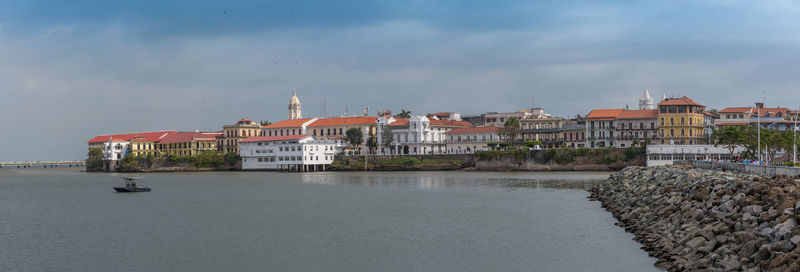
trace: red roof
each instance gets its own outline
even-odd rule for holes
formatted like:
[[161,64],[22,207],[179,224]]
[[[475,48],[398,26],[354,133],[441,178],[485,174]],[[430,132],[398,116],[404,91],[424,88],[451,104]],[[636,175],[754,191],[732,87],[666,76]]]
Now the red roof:
[[343,117],[331,118],[319,119],[310,124],[309,127],[332,126],[357,125],[372,125],[376,123],[377,117],[363,116],[365,117]]
[[157,131],[155,132],[141,132],[133,133],[119,134],[103,135],[97,136],[87,141],[89,143],[98,143],[107,142],[111,137],[113,141],[130,141],[136,138],[140,141],[157,141],[169,133],[174,133],[177,131]]
[[497,131],[501,128],[499,127],[466,127],[464,128],[457,128],[446,132],[443,134],[455,134],[474,133],[498,132]]
[[753,109],[752,114],[751,112],[751,117],[755,117],[756,114],[760,112],[761,116],[765,118],[768,113],[770,114],[770,118],[777,117],[779,117],[775,115],[780,112],[783,115],[780,117],[785,117],[789,114],[789,110],[786,108],[764,108],[760,109]]
[[221,133],[194,132],[193,132],[179,132],[175,133],[171,133],[163,137],[159,142],[161,144],[179,143],[195,141],[198,142],[211,142],[215,141],[216,136],[221,135]]
[[753,108],[749,107],[728,107],[718,112],[723,113],[744,113],[748,112]]
[[304,123],[312,119],[313,118],[305,118],[301,119],[291,119],[285,120],[278,122],[262,127],[263,128],[269,128],[267,129],[276,128],[297,128],[301,127]]
[[262,136],[250,137],[239,141],[240,143],[253,142],[279,141],[290,140],[299,140],[310,136],[312,136],[308,134],[305,134],[301,135],[295,135],[273,136]]
[[624,111],[624,109],[595,109],[590,112],[586,117],[587,119],[589,118],[597,120],[599,119],[606,120],[612,120],[617,117],[620,113]]
[[388,126],[393,126],[391,127],[397,126],[399,127],[404,126],[408,126],[409,124],[409,120],[405,118],[395,118],[395,121],[389,124]]
[[685,96],[684,96],[680,98],[666,98],[668,99],[662,101],[658,104],[659,106],[664,105],[683,105],[702,106],[700,107],[705,106],[700,104]]
[[619,119],[656,119],[658,116],[658,111],[656,110],[625,110],[618,114],[616,118]]

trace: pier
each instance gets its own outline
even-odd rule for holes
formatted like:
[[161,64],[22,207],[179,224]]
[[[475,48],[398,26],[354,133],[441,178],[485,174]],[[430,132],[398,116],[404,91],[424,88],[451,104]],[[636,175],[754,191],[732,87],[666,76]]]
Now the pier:
[[71,167],[85,167],[85,161],[81,160],[77,160],[75,161],[24,161],[4,162],[0,162],[0,168],[36,168],[34,167],[43,168]]

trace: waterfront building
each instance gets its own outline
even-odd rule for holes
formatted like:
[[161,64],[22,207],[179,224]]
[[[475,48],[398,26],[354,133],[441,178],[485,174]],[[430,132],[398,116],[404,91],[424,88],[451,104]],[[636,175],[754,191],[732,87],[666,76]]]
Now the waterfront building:
[[491,126],[504,127],[505,121],[513,117],[519,120],[530,118],[548,118],[552,116],[550,114],[546,114],[542,108],[533,108],[529,109],[526,109],[515,112],[490,112],[483,114],[483,126]]
[[249,137],[258,136],[261,131],[261,126],[258,122],[252,121],[246,118],[243,118],[232,125],[227,125],[223,126],[222,134],[218,136],[216,145],[218,150],[225,153],[230,152],[238,152],[238,142],[241,140]]
[[690,160],[703,160],[726,161],[731,160],[740,155],[745,149],[741,147],[735,148],[732,155],[730,150],[721,146],[716,146],[708,144],[679,145],[661,144],[652,144],[646,146],[646,166],[672,165],[675,161]]
[[591,148],[602,147],[610,147],[615,145],[614,137],[615,129],[614,122],[616,118],[625,109],[594,109],[586,117],[586,146]]
[[546,148],[555,148],[560,147],[563,143],[563,138],[561,133],[561,129],[567,122],[564,118],[558,117],[542,117],[536,116],[534,117],[520,120],[520,133],[523,141],[538,141],[542,142],[542,146]]
[[616,116],[614,124],[615,128],[615,136],[614,146],[623,148],[627,147],[644,145],[647,141],[656,142],[658,138],[658,128],[657,124],[658,116],[658,111],[654,109],[644,109],[642,110],[625,110],[621,112]]
[[260,170],[309,171],[324,171],[326,167],[332,163],[336,154],[336,142],[329,140],[318,140],[312,135],[304,134],[302,135],[264,136],[251,137],[240,141],[240,149],[239,153],[242,158],[242,169],[247,170]]
[[574,148],[582,148],[586,147],[586,137],[585,139],[586,129],[585,124],[580,124],[577,123],[573,124],[569,124],[562,126],[560,130],[561,138],[565,147]]
[[761,125],[762,129],[773,129],[781,131],[794,129],[795,125],[793,112],[787,108],[766,108],[763,103],[756,103],[756,107],[731,107],[723,109],[720,113],[719,120],[716,120],[716,127],[733,126],[756,126]]
[[[134,140],[139,143],[153,143],[170,133],[174,133],[177,131],[157,131],[155,132],[145,132],[118,134],[103,135],[97,136],[87,141],[89,150],[96,148],[101,148],[103,156],[103,165],[104,171],[115,171],[124,157],[131,153]],[[154,152],[152,146],[137,148],[137,154],[141,154],[141,152]]]
[[500,128],[498,127],[464,127],[462,128],[458,128],[445,132],[447,153],[454,154],[468,154],[473,153],[476,151],[482,151],[489,150],[488,144],[504,141],[499,132]]
[[[216,144],[218,136],[222,136],[222,133],[196,132],[179,132],[168,134],[156,142],[157,149],[157,155],[164,156],[173,155],[190,156],[197,155],[205,151],[212,151],[217,150]],[[134,143],[135,145],[139,143]]]
[[705,134],[705,106],[700,104],[685,96],[678,98],[668,98],[658,103],[659,136],[661,144],[671,144],[686,145],[703,144],[707,142],[707,138]]
[[289,113],[288,114],[288,119],[302,119],[301,103],[300,102],[296,94],[296,90],[293,89],[293,94],[291,98],[290,99],[288,109]]
[[[380,117],[375,120],[376,126],[377,154],[409,154],[413,155],[422,154],[442,154],[447,153],[447,142],[445,138],[445,133],[451,130],[464,127],[473,127],[466,121],[429,119],[427,116],[422,115],[409,118],[401,118],[389,116]],[[384,144],[384,140],[382,136],[385,129],[391,130],[393,140],[391,144],[392,149],[388,150]]]
[[363,116],[355,117],[314,118],[291,119],[285,120],[261,127],[261,136],[276,136],[299,135],[310,134],[320,140],[336,140],[343,141],[346,131],[351,128],[357,128],[361,130],[363,135],[363,143],[359,148],[365,149],[367,139],[376,132],[375,123],[377,117]]

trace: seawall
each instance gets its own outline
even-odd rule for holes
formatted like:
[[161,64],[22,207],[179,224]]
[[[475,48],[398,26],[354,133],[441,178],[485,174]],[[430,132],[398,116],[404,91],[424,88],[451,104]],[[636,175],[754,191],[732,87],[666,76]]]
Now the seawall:
[[670,166],[655,167],[628,167],[591,188],[591,198],[598,201],[619,220],[618,224],[636,235],[634,239],[642,243],[651,256],[660,258],[656,265],[671,271],[800,271],[800,232],[797,227],[799,218],[795,210],[800,210],[800,181],[784,176],[768,177],[721,171]]

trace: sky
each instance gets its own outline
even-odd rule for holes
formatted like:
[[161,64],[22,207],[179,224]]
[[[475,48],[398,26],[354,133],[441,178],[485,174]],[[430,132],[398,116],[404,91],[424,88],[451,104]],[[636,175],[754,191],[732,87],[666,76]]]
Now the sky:
[[85,1],[54,1],[7,0],[0,2],[0,161],[85,159],[87,140],[97,135],[154,130],[215,131],[244,117],[275,122],[285,119],[292,89],[296,89],[306,117],[320,117],[323,98],[327,115],[360,113],[365,106],[373,116],[379,109],[410,110],[413,114],[453,111],[467,115],[495,111],[513,111],[534,106],[558,116],[584,115],[594,108],[635,108],[645,87],[656,97],[685,95],[711,108],[752,105],[766,91],[766,105],[796,108],[800,105],[800,20],[800,1],[568,1],[441,1],[437,0],[371,1]]

